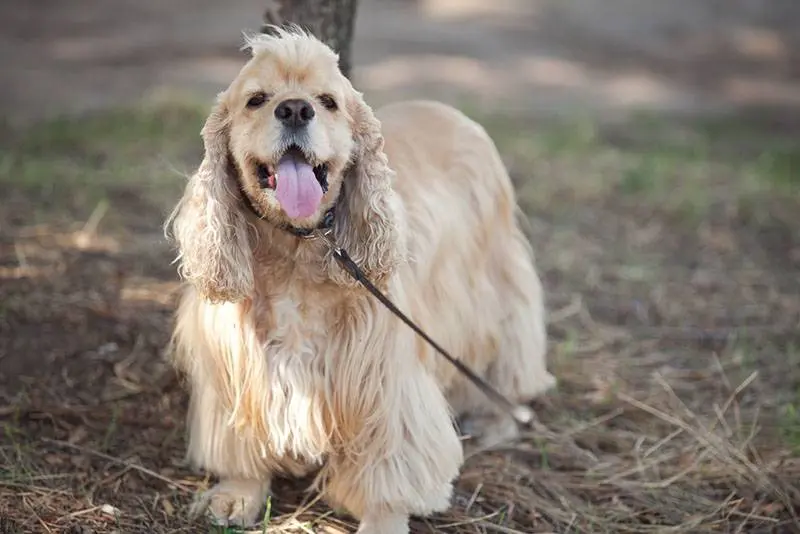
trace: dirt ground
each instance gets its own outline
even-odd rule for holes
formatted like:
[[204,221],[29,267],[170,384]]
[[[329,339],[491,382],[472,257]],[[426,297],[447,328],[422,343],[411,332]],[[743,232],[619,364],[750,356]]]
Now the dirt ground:
[[[560,388],[537,403],[538,426],[517,443],[469,457],[457,487],[452,510],[428,520],[414,520],[414,532],[490,533],[799,532],[800,434],[800,146],[797,135],[800,83],[798,7],[789,0],[772,2],[672,0],[669,5],[643,0],[363,0],[355,41],[355,81],[373,103],[409,96],[436,97],[456,104],[487,125],[512,173],[547,290],[552,367]],[[1,112],[9,124],[0,128],[0,422],[0,532],[139,533],[222,532],[185,516],[192,494],[210,481],[183,464],[186,391],[161,356],[170,330],[177,280],[160,224],[201,155],[198,134],[210,99],[240,67],[239,31],[257,27],[263,2],[248,0],[229,5],[209,0],[30,2],[11,0],[0,4]],[[265,532],[352,532],[352,520],[317,503],[302,483],[285,481],[275,491]]]

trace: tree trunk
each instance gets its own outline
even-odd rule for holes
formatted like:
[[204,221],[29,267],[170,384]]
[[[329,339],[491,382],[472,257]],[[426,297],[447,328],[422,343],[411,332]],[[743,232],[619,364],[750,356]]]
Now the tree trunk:
[[[312,33],[338,53],[340,57],[340,68],[344,75],[349,78],[351,73],[351,45],[357,10],[357,0],[272,0],[264,15],[265,23],[279,25],[294,23]],[[261,31],[269,31],[265,26]]]

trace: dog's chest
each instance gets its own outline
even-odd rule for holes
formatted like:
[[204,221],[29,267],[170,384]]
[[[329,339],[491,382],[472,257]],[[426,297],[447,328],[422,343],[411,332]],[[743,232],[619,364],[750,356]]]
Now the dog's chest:
[[293,292],[288,291],[272,298],[270,303],[271,313],[273,319],[269,329],[265,333],[269,356],[281,359],[291,356],[293,360],[298,359],[305,361],[315,358],[321,349],[323,339],[327,330],[325,322],[325,316],[320,305],[308,304],[300,300],[300,296]]
[[272,450],[279,456],[288,455],[313,463],[319,463],[329,448],[326,427],[328,400],[325,396],[328,373],[324,363],[325,338],[326,334],[325,315],[321,308],[305,305],[296,294],[288,292],[271,298],[270,307],[273,319],[269,328],[262,333],[268,372],[269,393],[265,416]]

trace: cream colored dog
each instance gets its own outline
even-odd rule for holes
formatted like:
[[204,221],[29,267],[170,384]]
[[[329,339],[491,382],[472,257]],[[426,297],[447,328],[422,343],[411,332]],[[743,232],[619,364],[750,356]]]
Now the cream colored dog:
[[198,500],[195,510],[209,509],[220,523],[246,525],[257,522],[274,475],[302,475],[318,469],[318,487],[331,504],[344,507],[360,521],[359,534],[407,534],[409,515],[426,515],[446,509],[464,456],[452,416],[471,416],[474,434],[484,443],[514,436],[514,420],[498,412],[482,394],[341,269],[324,241],[296,235],[332,217],[332,236],[364,270],[368,277],[432,336],[513,401],[525,402],[550,388],[556,380],[546,371],[543,295],[529,246],[518,225],[514,190],[494,144],[480,126],[453,108],[434,102],[405,102],[384,107],[376,116],[340,72],[334,52],[313,37],[294,29],[247,38],[253,56],[219,99],[203,129],[205,157],[166,225],[178,246],[179,273],[188,282],[179,305],[172,346],[176,364],[191,382],[188,456],[197,465],[220,477],[220,482]]

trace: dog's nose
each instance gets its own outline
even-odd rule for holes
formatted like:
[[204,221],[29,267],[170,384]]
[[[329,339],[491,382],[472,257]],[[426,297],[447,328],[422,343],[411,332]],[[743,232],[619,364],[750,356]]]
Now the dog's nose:
[[308,101],[301,99],[287,99],[280,103],[275,109],[275,117],[281,121],[284,125],[295,127],[307,125],[315,116],[315,112],[313,107]]

